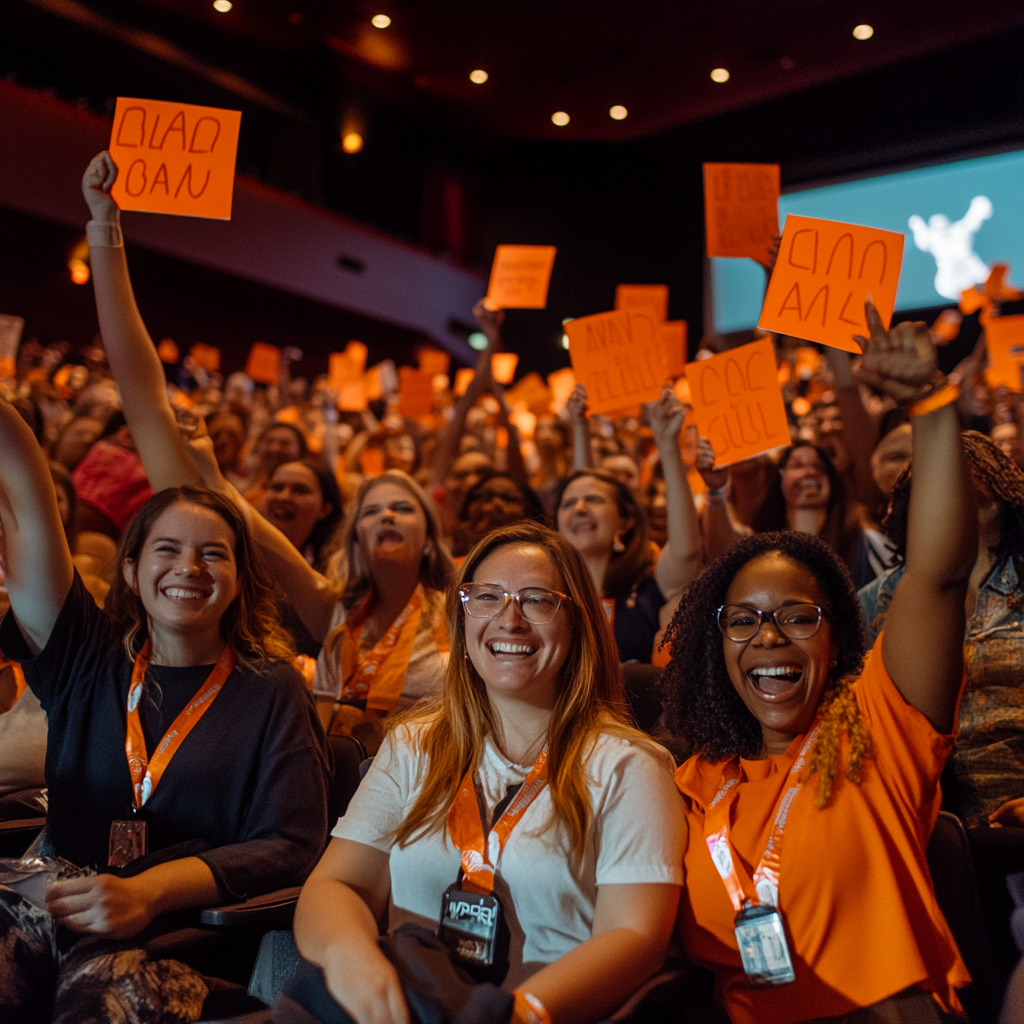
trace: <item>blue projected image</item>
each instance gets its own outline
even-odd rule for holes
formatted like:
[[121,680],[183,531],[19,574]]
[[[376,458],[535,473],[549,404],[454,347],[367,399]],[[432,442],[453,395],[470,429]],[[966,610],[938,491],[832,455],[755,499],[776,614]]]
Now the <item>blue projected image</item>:
[[[1011,263],[1010,281],[1019,285],[1024,275],[1024,150],[787,193],[780,198],[780,223],[789,213],[867,225],[903,233],[906,238],[896,310],[937,306],[954,302],[965,288],[984,280],[991,262]],[[756,326],[764,293],[765,274],[752,260],[713,258],[711,264],[714,325],[717,331],[739,330]]]

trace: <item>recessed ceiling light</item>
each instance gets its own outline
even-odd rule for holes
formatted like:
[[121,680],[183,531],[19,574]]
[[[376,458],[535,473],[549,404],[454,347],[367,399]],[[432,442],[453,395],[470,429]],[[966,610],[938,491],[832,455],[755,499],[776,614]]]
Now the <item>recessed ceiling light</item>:
[[385,14],[377,14],[371,20],[371,24],[378,29],[385,29],[391,25],[391,18]]
[[347,132],[342,139],[342,147],[345,152],[351,154],[357,153],[362,150],[364,143],[363,137],[358,132]]
[[469,76],[470,80],[475,84],[481,85],[487,82],[489,77],[488,73],[484,70],[478,69],[472,71]]
[[609,114],[612,119],[618,120],[622,120],[626,118],[628,114],[627,108],[621,105],[614,105],[609,109]]
[[710,76],[713,81],[720,84],[727,82],[730,78],[730,72],[724,68],[715,68],[710,72]]
[[220,13],[228,13],[233,7],[231,0],[214,0],[213,6],[216,11]]
[[551,119],[556,126],[566,126],[570,121],[570,117],[565,111],[559,111],[552,114]]
[[863,41],[871,38],[874,33],[873,27],[867,24],[860,24],[853,29],[853,36],[857,39]]

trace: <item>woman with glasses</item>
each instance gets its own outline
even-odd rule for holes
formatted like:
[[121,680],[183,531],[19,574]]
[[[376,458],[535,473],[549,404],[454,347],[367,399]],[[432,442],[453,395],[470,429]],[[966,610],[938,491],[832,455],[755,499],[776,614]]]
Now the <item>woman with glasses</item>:
[[[521,522],[491,533],[470,552],[447,599],[453,644],[441,700],[392,728],[300,898],[295,925],[298,947],[309,964],[288,998],[311,1009],[316,1002],[305,986],[311,979],[360,1024],[406,1024],[410,1014],[393,953],[413,924],[437,933],[453,959],[504,991],[491,994],[494,1020],[578,1022],[602,1020],[660,966],[678,904],[685,826],[682,804],[672,786],[670,755],[627,724],[615,648],[584,560],[567,540],[535,523]],[[391,937],[378,946],[378,923],[385,920]],[[321,1021],[350,1020],[317,1013]]]
[[932,890],[924,850],[940,804],[939,778],[953,742],[954,715],[963,676],[964,599],[976,551],[977,521],[953,403],[958,393],[938,372],[934,347],[925,324],[902,324],[887,333],[869,303],[870,340],[865,340],[860,379],[905,406],[914,428],[914,485],[908,519],[907,568],[893,597],[885,630],[865,658],[859,608],[847,569],[822,540],[799,532],[757,533],[731,548],[691,585],[668,632],[673,657],[665,676],[675,728],[697,751],[675,775],[688,807],[687,887],[679,918],[679,934],[691,959],[715,971],[719,998],[735,1024],[793,1024],[800,1021],[935,1021],[960,1008],[955,989],[969,980]]

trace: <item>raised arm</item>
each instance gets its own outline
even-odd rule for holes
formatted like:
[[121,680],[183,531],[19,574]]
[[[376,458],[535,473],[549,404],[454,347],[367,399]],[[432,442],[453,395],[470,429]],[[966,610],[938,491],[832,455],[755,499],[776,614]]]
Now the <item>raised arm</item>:
[[0,524],[6,548],[5,562],[6,584],[13,614],[29,646],[38,652],[45,647],[72,584],[73,566],[58,508],[55,490],[45,458],[31,430],[10,403],[0,396]]
[[593,468],[594,463],[589,430],[586,387],[578,383],[567,401],[566,407],[573,440],[573,471],[589,468]]
[[168,487],[202,483],[181,437],[167,396],[163,367],[137,307],[131,284],[119,222],[119,210],[109,192],[119,172],[108,152],[103,151],[93,159],[83,177],[82,189],[92,217],[87,229],[90,248],[90,259],[99,323],[110,367],[119,386],[123,410],[152,488],[157,491]]
[[831,347],[826,347],[826,356],[833,373],[836,395],[843,422],[843,442],[853,462],[855,498],[869,508],[874,508],[882,497],[871,471],[871,460],[878,428],[865,406],[860,392],[859,383],[853,373],[850,353]]
[[707,486],[703,523],[704,551],[709,562],[714,560],[740,539],[740,535],[735,529],[730,518],[727,505],[730,485],[730,474],[728,468],[714,469],[715,453],[711,442],[705,438],[699,438],[695,466]]
[[671,387],[665,386],[659,400],[646,405],[645,410],[658,451],[666,487],[667,522],[668,540],[659,557],[656,569],[656,578],[663,595],[670,598],[681,592],[698,573],[702,562],[700,526],[681,455],[679,438],[687,409],[675,395]]
[[923,323],[902,323],[886,333],[873,305],[866,304],[871,339],[858,338],[865,350],[858,374],[864,382],[907,406],[913,429],[912,485],[908,521],[906,571],[895,591],[882,640],[882,652],[887,671],[905,699],[924,714],[936,729],[946,734],[953,729],[956,704],[963,675],[963,648],[966,619],[965,600],[970,574],[976,559],[978,529],[973,488],[961,444],[960,426],[949,386],[937,370],[937,358],[928,327]]

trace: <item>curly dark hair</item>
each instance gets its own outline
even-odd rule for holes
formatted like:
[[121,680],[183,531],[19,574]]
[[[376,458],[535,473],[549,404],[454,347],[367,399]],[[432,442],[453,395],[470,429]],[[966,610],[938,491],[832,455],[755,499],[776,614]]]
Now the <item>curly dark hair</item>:
[[778,552],[810,571],[821,589],[833,636],[837,660],[823,698],[844,678],[859,671],[865,652],[865,637],[859,605],[849,572],[835,552],[818,537],[789,531],[756,533],[738,542],[708,567],[688,586],[664,639],[673,656],[661,679],[668,727],[703,759],[712,762],[736,756],[757,757],[763,746],[761,727],[736,692],[729,678],[723,651],[723,638],[717,626],[717,609],[723,605],[733,579],[746,564],[769,552]]

